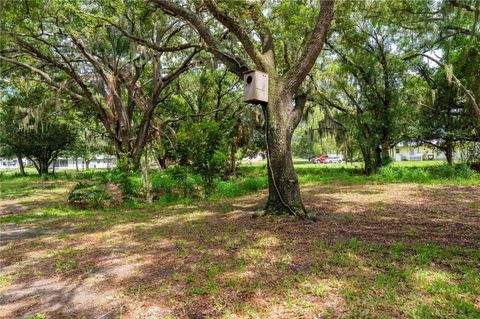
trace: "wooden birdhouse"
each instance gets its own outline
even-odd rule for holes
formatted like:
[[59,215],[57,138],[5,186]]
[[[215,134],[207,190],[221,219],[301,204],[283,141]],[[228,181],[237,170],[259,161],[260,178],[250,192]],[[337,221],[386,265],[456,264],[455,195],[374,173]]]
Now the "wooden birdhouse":
[[268,75],[262,71],[252,70],[244,73],[244,102],[255,104],[264,103],[268,103]]

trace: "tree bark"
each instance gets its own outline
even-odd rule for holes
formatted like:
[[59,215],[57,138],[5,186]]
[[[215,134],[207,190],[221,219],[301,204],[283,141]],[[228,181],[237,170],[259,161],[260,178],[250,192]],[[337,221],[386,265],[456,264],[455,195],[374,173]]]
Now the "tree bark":
[[375,156],[375,168],[374,166],[375,172],[379,170],[383,163],[382,162],[382,149],[377,145],[374,152]]
[[[308,218],[309,216],[302,202],[298,178],[294,168],[291,149],[291,142],[294,131],[300,120],[302,106],[305,104],[303,100],[296,104],[304,104],[302,105],[294,105],[292,95],[283,92],[281,88],[277,91],[274,85],[272,89],[271,99],[268,106],[263,105],[265,116],[265,136],[267,152],[267,162],[269,185],[269,192],[267,202],[265,208],[266,213],[275,215],[286,214],[290,214],[302,218]],[[300,114],[294,116],[293,113]]]
[[388,159],[390,159],[390,145],[389,141],[384,141],[382,144],[382,161],[383,163],[381,164],[385,164]]
[[445,147],[445,153],[447,161],[449,165],[453,165],[453,146],[451,142],[447,141]]
[[23,160],[21,155],[17,155],[18,163],[19,161],[19,167],[20,173],[23,177],[25,175],[24,164],[23,165]]
[[231,175],[235,175],[236,173],[236,154],[237,148],[235,144],[236,143],[232,143],[230,150],[230,168],[229,170]]
[[48,166],[49,166],[47,161],[39,160],[38,167],[37,169],[40,176],[41,175],[48,174]]
[[370,151],[364,148],[361,148],[362,155],[364,160],[364,170],[365,174],[369,175],[372,174],[373,170],[373,165]]

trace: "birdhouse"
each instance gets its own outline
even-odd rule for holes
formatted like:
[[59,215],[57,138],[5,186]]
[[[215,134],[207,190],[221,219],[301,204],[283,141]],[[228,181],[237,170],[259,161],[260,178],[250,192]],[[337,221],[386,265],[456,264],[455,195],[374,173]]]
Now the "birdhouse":
[[255,70],[251,70],[244,73],[244,102],[255,104],[268,102],[268,75],[263,72]]

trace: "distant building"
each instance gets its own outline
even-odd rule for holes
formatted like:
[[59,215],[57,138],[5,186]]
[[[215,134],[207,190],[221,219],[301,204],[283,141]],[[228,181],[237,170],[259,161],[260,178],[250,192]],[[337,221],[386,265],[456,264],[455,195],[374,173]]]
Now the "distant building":
[[[17,169],[19,168],[19,164],[17,158],[9,159],[4,158],[0,158],[0,169]],[[25,166],[29,165],[33,165],[32,162],[25,158],[24,157],[23,162]]]
[[[79,169],[86,169],[86,163],[84,159],[80,158],[76,160],[73,158],[60,157],[49,167],[51,168],[55,167],[55,169],[76,169],[78,164]],[[88,166],[90,168],[99,168],[106,169],[115,168],[116,160],[115,156],[104,154],[97,154],[93,159],[89,161]],[[19,169],[19,164],[17,159],[6,159],[0,158],[0,169]],[[25,166],[32,165],[34,164],[24,157],[23,161]]]
[[[414,142],[401,142],[396,145],[392,150],[392,158],[396,161],[416,161],[439,160],[446,160],[445,153],[439,149],[435,147],[422,144]],[[463,160],[468,159],[472,150],[472,145],[463,145],[454,147],[453,160]]]

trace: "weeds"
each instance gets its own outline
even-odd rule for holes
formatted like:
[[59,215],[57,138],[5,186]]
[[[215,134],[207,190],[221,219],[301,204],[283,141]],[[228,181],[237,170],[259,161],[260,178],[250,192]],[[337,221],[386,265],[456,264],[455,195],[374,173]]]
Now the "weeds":
[[[480,175],[463,163],[454,167],[444,164],[438,164],[427,166],[401,166],[397,164],[384,167],[376,174],[369,176],[363,175],[361,168],[354,166],[334,166],[307,164],[299,164],[296,168],[301,184],[318,184],[339,183],[348,185],[357,184],[394,183],[445,184],[480,185]],[[155,201],[165,203],[179,203],[186,199],[204,197],[202,177],[183,167],[172,167],[162,171],[153,171],[150,175],[153,196]],[[216,199],[239,196],[253,193],[268,187],[267,171],[265,166],[239,166],[238,175],[234,176],[215,179],[209,195],[210,199]],[[108,171],[99,171],[95,171],[59,173],[48,177],[51,187],[56,187],[55,182],[76,180],[101,181],[105,184],[109,182],[119,185],[124,196],[133,200],[139,197],[142,186],[142,179],[139,173],[123,173],[118,170]],[[41,177],[34,175],[21,176],[17,174],[9,174],[1,173],[0,178],[0,198],[7,196],[18,196],[36,192],[38,190],[31,185],[42,182]],[[474,207],[479,203],[473,203]],[[42,188],[47,186],[42,184]]]

